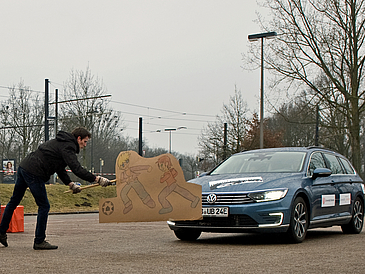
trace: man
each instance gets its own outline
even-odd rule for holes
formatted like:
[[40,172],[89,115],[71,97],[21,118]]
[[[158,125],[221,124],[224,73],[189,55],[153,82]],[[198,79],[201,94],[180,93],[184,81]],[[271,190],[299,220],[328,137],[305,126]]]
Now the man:
[[22,160],[19,166],[17,174],[17,178],[12,196],[4,211],[0,227],[0,243],[6,247],[8,246],[6,233],[14,211],[21,201],[28,186],[38,206],[38,211],[36,228],[33,248],[36,250],[58,249],[58,246],[52,245],[45,240],[47,234],[45,234],[50,206],[47,195],[45,184],[55,172],[63,183],[69,186],[73,193],[77,193],[81,191],[79,186],[72,182],[65,169],[67,165],[76,176],[84,180],[97,183],[105,188],[111,183],[108,179],[98,176],[93,175],[81,166],[77,159],[77,155],[81,149],[85,147],[91,135],[85,128],[79,127],[70,133],[61,131],[57,134],[56,138],[48,141],[40,145],[36,151],[30,154]]

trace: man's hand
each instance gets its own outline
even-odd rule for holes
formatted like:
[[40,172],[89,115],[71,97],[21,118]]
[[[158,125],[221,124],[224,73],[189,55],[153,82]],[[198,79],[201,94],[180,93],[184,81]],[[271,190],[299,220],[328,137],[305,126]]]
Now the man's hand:
[[69,188],[72,190],[73,194],[77,194],[77,193],[81,192],[81,190],[80,186],[74,183],[74,182],[70,182],[72,183],[69,183]]
[[105,187],[106,187],[111,184],[109,180],[106,178],[99,176],[97,176],[95,182],[99,184],[100,186]]

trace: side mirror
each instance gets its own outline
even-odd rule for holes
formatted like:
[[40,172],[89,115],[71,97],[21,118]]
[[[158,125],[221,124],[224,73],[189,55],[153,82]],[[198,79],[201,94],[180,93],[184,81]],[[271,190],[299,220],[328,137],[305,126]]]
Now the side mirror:
[[314,180],[319,177],[327,177],[331,175],[332,173],[330,169],[326,168],[316,168],[313,172],[312,179]]

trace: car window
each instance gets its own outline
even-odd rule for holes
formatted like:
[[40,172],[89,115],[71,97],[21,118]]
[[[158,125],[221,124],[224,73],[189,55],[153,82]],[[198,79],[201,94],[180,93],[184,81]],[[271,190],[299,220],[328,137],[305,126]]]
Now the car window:
[[277,152],[257,152],[237,154],[230,157],[213,171],[210,175],[237,173],[269,172],[301,172],[306,153],[305,152],[291,151],[279,151]]
[[345,159],[341,157],[339,157],[339,159],[345,169],[346,173],[349,174],[354,174],[355,172],[353,168],[347,159]]
[[324,155],[327,160],[329,165],[329,169],[331,170],[332,174],[344,174],[344,172],[338,159],[334,154],[324,153]]
[[311,177],[313,175],[313,171],[317,168],[326,168],[326,165],[324,159],[322,155],[322,153],[318,152],[314,152],[311,157],[309,167],[308,165],[308,170],[307,175]]

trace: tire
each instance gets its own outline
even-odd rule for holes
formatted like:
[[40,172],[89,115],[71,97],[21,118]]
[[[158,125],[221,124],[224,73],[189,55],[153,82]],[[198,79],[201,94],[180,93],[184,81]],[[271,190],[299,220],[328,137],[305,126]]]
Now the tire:
[[200,236],[201,235],[201,231],[197,230],[191,230],[177,229],[179,230],[174,230],[175,236],[179,239],[185,241],[193,241],[197,240]]
[[364,205],[362,200],[358,197],[357,197],[354,202],[352,216],[351,220],[348,224],[340,226],[343,232],[343,233],[350,234],[359,234],[362,230],[363,226],[364,214]]
[[288,240],[292,243],[301,243],[305,238],[307,233],[309,221],[309,217],[306,203],[303,198],[299,197],[297,197],[294,201],[292,206],[292,210],[291,212],[289,228],[286,235]]

